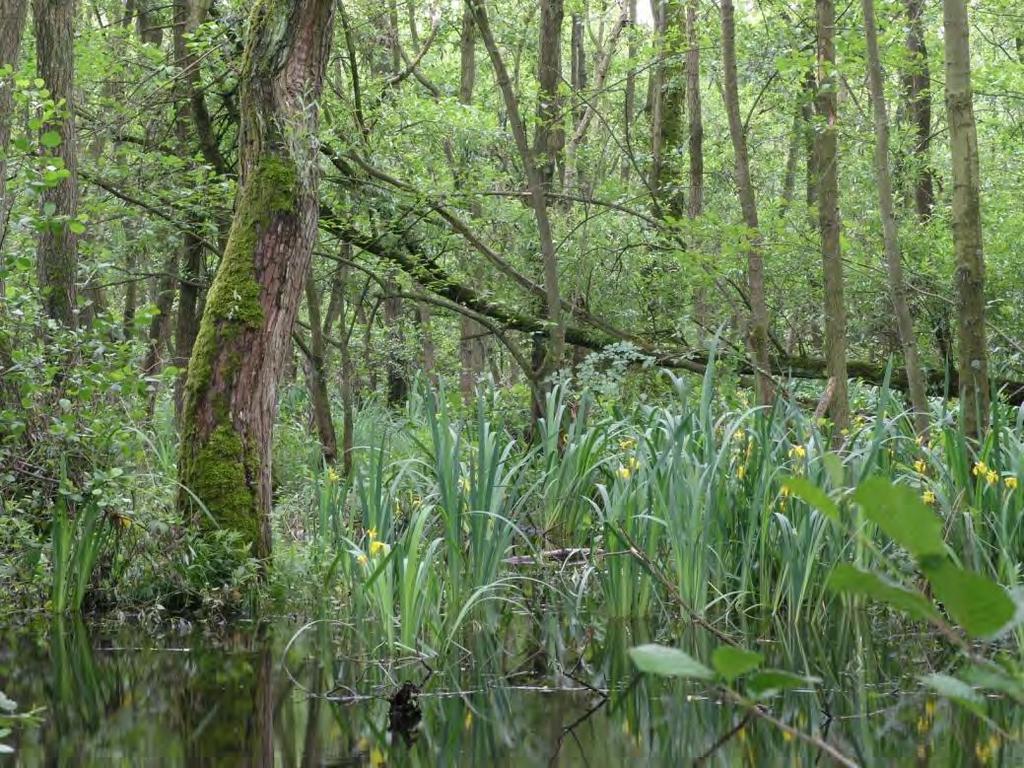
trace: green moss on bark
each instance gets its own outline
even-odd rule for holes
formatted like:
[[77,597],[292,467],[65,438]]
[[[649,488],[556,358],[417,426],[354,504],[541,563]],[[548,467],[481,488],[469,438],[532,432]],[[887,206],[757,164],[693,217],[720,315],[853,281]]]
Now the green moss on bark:
[[[228,242],[208,297],[189,365],[178,479],[199,499],[218,526],[241,532],[249,541],[256,542],[259,535],[259,513],[255,490],[259,472],[259,459],[232,421],[231,404],[235,375],[241,363],[243,350],[231,348],[231,343],[247,330],[259,331],[264,321],[260,285],[256,276],[255,253],[261,235],[274,217],[295,212],[298,180],[297,167],[288,159],[275,155],[264,155],[240,189]],[[211,392],[215,366],[220,368],[218,392]],[[191,495],[182,493],[183,509],[192,509]],[[205,430],[199,423],[207,419]]]
[[247,541],[255,542],[259,534],[259,524],[256,513],[256,500],[253,485],[257,479],[250,479],[247,469],[247,463],[255,471],[254,456],[248,451],[242,438],[230,425],[221,425],[216,428],[203,446],[195,448],[193,455],[183,465],[182,480],[199,499],[213,518],[211,525],[240,532]]

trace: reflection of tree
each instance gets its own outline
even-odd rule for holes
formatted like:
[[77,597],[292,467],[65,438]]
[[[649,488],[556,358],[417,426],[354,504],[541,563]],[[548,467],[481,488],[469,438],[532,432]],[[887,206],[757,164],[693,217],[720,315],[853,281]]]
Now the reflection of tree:
[[227,764],[260,768],[273,765],[273,720],[272,653],[268,643],[260,637],[244,639],[235,653],[197,654],[194,674],[183,689],[180,704],[182,734],[187,765],[216,765]]

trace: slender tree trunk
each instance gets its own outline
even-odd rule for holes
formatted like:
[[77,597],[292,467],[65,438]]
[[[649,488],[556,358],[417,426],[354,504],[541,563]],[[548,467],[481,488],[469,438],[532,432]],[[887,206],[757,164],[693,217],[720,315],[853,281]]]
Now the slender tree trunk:
[[68,225],[69,220],[76,217],[79,196],[77,173],[77,136],[73,105],[74,69],[74,30],[75,0],[33,0],[33,14],[37,51],[37,69],[52,97],[64,114],[60,119],[41,128],[42,133],[56,132],[60,139],[59,145],[45,151],[49,162],[69,171],[67,178],[44,190],[41,196],[41,211],[48,224],[39,232],[37,247],[37,268],[39,285],[44,294],[44,306],[48,316],[68,328],[78,327],[76,278],[77,266],[77,238]]
[[652,4],[656,21],[655,33],[659,60],[652,73],[651,97],[652,159],[649,184],[661,213],[676,219],[682,218],[686,210],[683,188],[681,159],[683,152],[686,96],[685,51],[683,47],[686,25],[684,7],[679,0],[656,0]]
[[[143,377],[154,378],[159,372],[161,367],[161,355],[169,337],[175,294],[175,278],[178,268],[178,254],[172,251],[163,268],[164,272],[159,278],[156,302],[156,313],[151,320],[149,329],[146,354],[142,368]],[[155,381],[151,381],[147,394],[146,407],[147,420],[153,416],[158,389]]]
[[318,102],[331,38],[332,0],[261,0],[251,13],[240,77],[240,176],[234,216],[227,244],[206,303],[189,366],[179,462],[180,505],[185,515],[202,523],[208,515],[219,527],[236,531],[252,545],[255,557],[270,558],[271,446],[278,387],[316,236],[319,207],[317,155]]
[[387,397],[388,405],[394,407],[405,403],[408,396],[409,388],[406,367],[405,343],[402,325],[402,301],[398,294],[398,286],[393,273],[385,281],[386,296],[383,301],[383,315],[384,337],[386,341]]
[[[350,353],[352,332],[354,321],[349,324],[345,294],[347,288],[350,269],[346,264],[342,264],[336,274],[332,292],[332,301],[336,297],[339,318],[341,322],[339,338],[340,368],[340,384],[342,400],[342,410],[343,426],[341,455],[342,459],[342,475],[350,478],[352,470],[354,435],[354,372]],[[347,261],[351,260],[352,246],[345,242],[342,246],[342,255]]]
[[825,356],[832,395],[828,408],[834,427],[836,440],[840,440],[841,431],[847,428],[849,420],[848,387],[846,355],[846,319],[840,234],[841,228],[839,205],[838,168],[839,163],[837,113],[838,78],[836,74],[835,43],[835,9],[833,0],[817,0],[817,61],[818,71],[817,110],[824,123],[817,134],[816,157],[819,185],[819,221],[823,267],[825,331]]
[[979,438],[986,430],[989,412],[989,391],[984,292],[985,271],[981,222],[979,158],[971,79],[968,17],[965,0],[943,0],[945,52],[946,98],[951,151],[953,188],[951,214],[956,263],[955,284],[958,318],[960,404],[963,429],[968,436]]
[[[485,340],[486,329],[480,323],[463,314],[460,318],[460,341],[459,345],[460,365],[460,390],[464,403],[468,406],[474,401],[476,384],[482,373],[486,355]],[[471,10],[467,3],[463,10],[460,44],[460,75],[459,98],[460,103],[467,106],[472,105],[476,69],[475,46],[475,29]],[[475,217],[479,215],[480,206],[475,197],[471,205],[471,214]],[[460,177],[459,182],[466,177],[466,168],[460,167],[457,171]]]
[[762,405],[770,405],[775,397],[768,350],[769,326],[765,295],[763,257],[755,195],[750,173],[746,139],[740,113],[735,52],[735,27],[733,0],[721,0],[721,14],[725,105],[735,157],[736,180],[744,221],[749,230],[747,249],[747,282],[751,309],[748,334],[748,341],[753,365],[756,371],[755,379],[758,403]]
[[[0,260],[3,253],[11,204],[6,192],[6,183],[7,175],[6,160],[11,136],[12,116],[12,89],[14,78],[13,73],[8,77],[0,77]],[[28,0],[0,0],[0,70],[9,65],[14,71],[18,64],[22,36],[27,15]],[[0,277],[0,298],[4,296],[2,276]]]
[[563,0],[540,0],[540,16],[538,62],[538,86],[537,123],[534,142],[534,153],[545,191],[550,192],[556,168],[561,165],[561,154],[564,144],[564,133],[561,97],[559,91],[562,76],[561,65],[561,40],[563,16]]
[[862,0],[868,64],[869,85],[872,99],[875,130],[875,169],[890,291],[907,377],[914,417],[915,431],[920,435],[926,434],[929,425],[927,396],[923,372],[920,364],[914,327],[907,299],[907,288],[904,276],[894,208],[892,185],[889,163],[889,128],[883,80],[879,53],[873,0]]
[[[539,238],[545,289],[545,305],[549,326],[548,347],[542,363],[534,373],[534,379],[541,387],[530,387],[536,392],[541,391],[549,375],[559,369],[565,356],[565,324],[562,316],[557,259],[546,200],[547,183],[528,144],[526,131],[508,73],[489,24],[486,8],[483,0],[467,0],[472,10],[475,22],[493,66],[498,87],[506,107],[509,122],[526,177]],[[543,403],[536,393],[533,397],[533,414],[536,419],[542,413]]]
[[699,8],[699,0],[687,0],[686,9],[686,31],[687,43],[686,66],[686,107],[688,118],[689,189],[688,212],[691,219],[701,215],[703,207],[703,126],[701,96],[700,65],[700,43],[697,16]]
[[804,133],[803,120],[803,112],[802,108],[794,111],[793,121],[790,134],[790,139],[787,154],[781,198],[783,205],[788,207],[792,202],[795,194],[798,163],[798,157]]
[[637,18],[637,0],[628,0],[628,42],[627,49],[628,67],[625,81],[624,104],[624,138],[627,151],[622,160],[620,175],[624,182],[628,182],[631,174],[632,167],[631,160],[632,130],[635,119],[636,78],[637,38],[636,22]]
[[907,19],[906,47],[908,55],[907,71],[903,74],[903,84],[908,114],[913,125],[914,141],[912,152],[912,173],[915,207],[919,218],[923,221],[930,217],[934,204],[933,174],[929,162],[931,131],[931,101],[928,56],[925,40],[923,18],[925,0],[905,0]]
[[316,429],[320,440],[323,459],[329,465],[335,464],[337,457],[337,442],[327,385],[326,356],[321,315],[321,297],[311,268],[306,279],[305,293],[310,329],[310,339],[307,381]]

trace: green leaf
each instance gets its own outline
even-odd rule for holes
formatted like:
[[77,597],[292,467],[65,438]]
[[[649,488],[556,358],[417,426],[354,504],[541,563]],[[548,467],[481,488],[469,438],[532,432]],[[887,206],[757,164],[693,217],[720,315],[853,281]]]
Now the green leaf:
[[1009,670],[1004,669],[995,662],[987,661],[966,668],[961,674],[962,679],[971,685],[1000,692],[1014,699],[1019,703],[1024,703],[1024,681],[1019,674],[1015,674]]
[[783,481],[793,494],[834,521],[839,521],[839,510],[836,504],[825,491],[804,477],[789,476]]
[[974,690],[971,686],[959,679],[945,674],[935,673],[920,678],[922,683],[936,692],[944,698],[951,700],[987,721],[988,719],[983,706],[984,700],[982,696]]
[[729,682],[759,667],[763,661],[763,657],[760,653],[732,646],[719,646],[712,654],[712,665],[721,677]]
[[76,234],[80,234],[85,233],[86,229],[85,225],[78,220],[74,219],[68,222],[68,228],[72,233]]
[[930,601],[917,591],[909,589],[878,574],[860,569],[848,564],[839,564],[833,570],[828,579],[828,587],[837,592],[865,596],[888,604],[915,618],[934,622],[940,620],[940,615]]
[[1014,621],[1017,611],[1017,606],[1006,590],[983,575],[961,569],[947,558],[929,558],[921,567],[932,586],[935,597],[943,604],[950,617],[970,635],[981,638],[993,636],[1009,626]]
[[43,146],[52,149],[58,147],[62,142],[60,134],[55,131],[51,130],[43,133],[41,136],[40,140]]
[[816,677],[800,675],[782,670],[772,669],[766,669],[751,676],[747,683],[747,693],[755,699],[763,699],[774,695],[783,690],[816,685],[821,679]]
[[935,513],[926,506],[915,491],[905,486],[897,486],[880,477],[871,477],[864,481],[854,493],[854,499],[863,509],[866,516],[880,527],[888,536],[918,559],[934,555],[944,555],[946,550],[942,532],[942,522]]
[[646,644],[629,649],[629,654],[639,671],[664,677],[678,677],[705,680],[710,680],[714,678],[714,673],[709,669],[683,651],[656,644]]
[[43,207],[43,212],[44,216],[51,217],[56,213],[56,204],[52,202],[46,202]]

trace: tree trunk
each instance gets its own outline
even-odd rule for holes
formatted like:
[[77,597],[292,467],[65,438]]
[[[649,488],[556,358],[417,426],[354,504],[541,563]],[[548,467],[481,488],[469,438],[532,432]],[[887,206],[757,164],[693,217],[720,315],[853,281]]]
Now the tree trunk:
[[[178,254],[172,251],[163,268],[165,272],[159,278],[156,302],[156,313],[151,320],[149,329],[146,355],[142,367],[143,376],[149,378],[155,377],[160,372],[162,351],[167,343],[171,325],[171,316],[175,295],[175,278],[178,268]],[[146,419],[152,418],[154,412],[157,393],[157,385],[155,381],[150,381],[146,402]]]
[[76,217],[79,194],[77,174],[77,136],[73,105],[74,69],[74,34],[75,0],[33,0],[33,14],[37,51],[37,70],[62,114],[61,119],[41,127],[42,134],[56,133],[60,140],[57,146],[44,150],[48,162],[69,171],[68,177],[43,190],[41,197],[41,211],[47,225],[40,230],[37,246],[37,268],[39,285],[44,294],[44,307],[48,316],[68,328],[76,328],[78,324],[76,279],[77,265],[77,236],[70,229],[69,222]]
[[321,316],[321,297],[311,268],[306,279],[305,293],[310,329],[310,337],[307,384],[311,400],[314,420],[321,445],[321,450],[324,461],[330,465],[336,464],[337,455],[337,440],[332,416],[326,376],[326,357]]
[[838,81],[835,54],[835,9],[833,0],[816,0],[818,87],[816,97],[817,111],[825,123],[817,133],[816,158],[819,186],[818,214],[823,265],[825,332],[825,353],[828,377],[836,382],[828,409],[832,419],[837,441],[849,422],[848,386],[846,357],[846,319],[840,234],[841,226],[839,207],[837,99]]
[[[27,0],[0,0],[0,70],[9,65],[13,71],[17,69],[22,36],[26,19],[28,4]],[[2,249],[5,242],[11,204],[6,193],[6,160],[11,134],[12,90],[14,77],[13,73],[8,77],[0,77],[0,259],[2,259]],[[3,280],[0,276],[0,299],[3,295]]]
[[687,0],[686,11],[686,32],[687,42],[686,67],[686,107],[688,118],[689,189],[688,214],[692,219],[701,215],[703,207],[703,127],[701,97],[700,66],[700,43],[697,22],[697,15],[699,8],[699,0]]
[[[354,425],[354,373],[350,354],[352,329],[354,324],[348,323],[345,293],[347,287],[350,268],[346,264],[342,264],[336,273],[332,291],[332,302],[336,301],[341,325],[339,350],[340,356],[340,383],[342,402],[343,431],[342,436],[342,473],[345,478],[351,476],[353,455]],[[345,242],[342,246],[342,256],[347,261],[351,261],[352,245]],[[329,324],[325,329],[325,335],[330,331]]]
[[408,384],[404,336],[402,326],[402,301],[398,294],[399,290],[393,273],[385,281],[386,294],[383,300],[383,325],[386,348],[386,364],[387,402],[389,406],[394,407],[404,404],[408,396],[409,388]]
[[251,13],[240,77],[240,162],[239,187],[229,239],[209,293],[189,365],[179,461],[179,505],[188,518],[239,532],[259,559],[270,556],[271,444],[278,388],[316,237],[319,206],[316,140],[319,98],[331,37],[332,0],[261,0]]
[[953,188],[951,217],[956,258],[955,287],[957,298],[958,323],[960,403],[963,429],[968,436],[980,438],[987,426],[989,411],[989,391],[985,320],[985,303],[984,288],[985,272],[981,223],[979,158],[971,79],[968,18],[965,0],[943,0],[945,44],[946,101],[950,139]]
[[924,376],[920,364],[914,326],[907,299],[907,288],[903,273],[902,260],[895,217],[889,158],[889,129],[874,10],[874,0],[862,0],[868,64],[869,85],[872,99],[875,130],[875,169],[890,291],[908,381],[916,431],[920,436],[928,432],[929,414]]
[[631,159],[632,129],[635,119],[636,76],[637,70],[635,61],[637,57],[637,0],[628,0],[628,40],[627,49],[628,67],[625,81],[624,104],[624,140],[626,151],[625,156],[622,160],[620,175],[623,182],[628,182],[631,174],[632,166]]
[[561,154],[564,144],[562,106],[559,90],[561,82],[561,37],[563,17],[563,0],[540,0],[540,18],[538,60],[538,85],[537,124],[534,143],[534,152],[541,179],[546,191],[550,192],[556,167],[561,165]]
[[764,284],[764,271],[755,194],[750,174],[746,139],[739,108],[737,73],[735,53],[735,31],[734,8],[732,0],[721,0],[721,15],[725,105],[735,157],[736,180],[744,221],[749,230],[747,249],[747,277],[750,306],[748,341],[754,369],[758,404],[770,405],[775,397],[768,348],[769,326]]
[[919,218],[923,221],[930,217],[934,204],[933,177],[929,162],[931,131],[931,102],[929,65],[924,33],[923,14],[926,0],[905,0],[907,19],[906,47],[908,56],[907,70],[903,75],[903,85],[908,114],[913,126],[914,142],[912,152],[912,173],[915,207]]
[[686,75],[684,71],[685,54],[683,47],[685,27],[685,16],[683,7],[679,0],[655,0],[651,7],[655,14],[655,30],[658,60],[652,72],[651,99],[652,161],[649,179],[649,185],[661,214],[680,219],[686,211],[683,189],[681,159],[683,154],[684,116],[686,101]]
[[[557,259],[546,200],[547,183],[529,146],[526,131],[508,73],[490,27],[484,0],[467,0],[495,72],[496,81],[506,107],[509,122],[526,177],[539,238],[545,289],[545,306],[548,322],[547,350],[542,362],[534,372],[534,379],[541,387],[531,387],[535,393],[541,391],[550,374],[558,370],[562,363],[565,352],[565,324],[562,316]],[[536,419],[542,411],[543,403],[539,394],[533,394],[533,415]]]
[[[463,402],[468,406],[474,401],[477,382],[482,374],[486,355],[486,328],[474,319],[466,315],[460,315],[460,340],[459,344],[460,370],[459,384]],[[459,98],[460,103],[467,106],[472,105],[476,70],[475,47],[475,29],[471,10],[468,5],[464,5],[460,43],[460,75]],[[480,211],[480,204],[475,197],[471,203],[471,215],[478,216]],[[466,168],[460,167],[457,171],[460,176],[460,185],[466,174]]]

